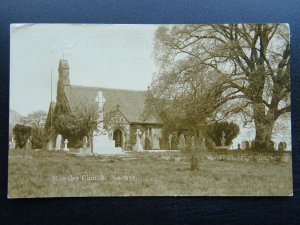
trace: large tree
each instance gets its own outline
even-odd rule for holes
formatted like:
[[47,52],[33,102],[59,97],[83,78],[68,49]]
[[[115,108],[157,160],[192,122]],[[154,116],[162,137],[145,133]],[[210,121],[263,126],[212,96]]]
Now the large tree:
[[[219,118],[225,118],[238,113],[243,115],[246,122],[253,122],[256,130],[255,143],[256,147],[262,149],[270,149],[271,138],[274,125],[279,116],[290,111],[290,54],[289,31],[287,25],[283,24],[229,24],[225,25],[179,25],[170,27],[162,26],[156,31],[155,42],[155,51],[156,61],[159,65],[158,80],[164,78],[175,76],[171,79],[175,80],[179,78],[178,74],[188,70],[189,76],[197,76],[197,69],[201,67],[206,67],[209,72],[210,79],[217,89],[212,89],[214,94],[215,100],[211,108],[215,111],[215,116]],[[175,93],[182,93],[182,91],[177,89]],[[153,90],[157,87],[154,83]],[[209,87],[214,86],[209,83]],[[198,111],[197,106],[194,111]]]

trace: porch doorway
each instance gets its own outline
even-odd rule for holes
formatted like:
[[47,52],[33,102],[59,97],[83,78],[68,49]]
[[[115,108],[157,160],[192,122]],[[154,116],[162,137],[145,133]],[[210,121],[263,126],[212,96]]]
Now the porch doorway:
[[120,129],[116,129],[113,133],[113,139],[115,142],[115,147],[121,147],[122,149],[123,145],[122,147],[123,139],[123,135],[121,130]]

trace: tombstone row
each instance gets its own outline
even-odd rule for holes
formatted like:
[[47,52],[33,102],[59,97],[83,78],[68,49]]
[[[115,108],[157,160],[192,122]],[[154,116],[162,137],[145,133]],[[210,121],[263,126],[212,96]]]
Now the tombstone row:
[[[255,143],[254,139],[253,141],[249,142],[250,141],[242,141],[240,145],[240,143],[238,143],[238,147],[237,150],[249,150],[254,149]],[[286,151],[287,147],[287,144],[284,140],[283,142],[279,142],[277,150],[280,151]]]
[[62,149],[62,135],[58,134],[56,138],[55,147],[54,147],[51,139],[48,143],[48,150],[55,150],[57,151],[64,150],[62,151],[69,152],[68,143],[68,139],[65,139],[64,142],[64,148]]
[[[17,145],[15,139],[14,141],[14,137],[12,137],[12,139],[9,143],[9,149],[12,150],[17,148]],[[25,149],[32,149],[32,142],[29,140],[31,139],[27,139],[25,146]]]

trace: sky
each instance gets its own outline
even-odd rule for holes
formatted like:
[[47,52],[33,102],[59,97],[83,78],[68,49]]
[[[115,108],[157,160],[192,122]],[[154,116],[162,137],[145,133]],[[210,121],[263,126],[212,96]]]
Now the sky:
[[48,111],[51,95],[51,69],[52,71],[53,95],[53,100],[55,100],[56,94],[56,87],[58,76],[58,66],[59,60],[63,58],[68,60],[70,69],[69,75],[71,84],[78,85],[141,90],[147,90],[156,69],[153,54],[154,35],[157,25],[95,25],[73,24],[15,24],[11,26],[10,85],[10,107],[24,116],[32,112],[39,110],[43,110]]
[[[51,98],[51,70],[52,72],[52,82],[53,100],[56,101],[56,86],[58,78],[58,68],[59,60],[63,58],[68,60],[70,69],[69,74],[71,85],[77,85],[140,90],[146,90],[150,84],[153,76],[157,69],[154,62],[153,50],[154,48],[154,34],[159,25],[137,25],[63,24],[11,24],[10,61],[10,108],[25,116],[30,113],[39,110],[48,111]],[[240,134],[233,142],[233,147],[236,148],[238,144],[245,140],[252,141],[255,136],[255,130],[250,128],[246,129],[240,125]],[[290,149],[291,143],[290,123],[283,122],[285,132],[280,132],[279,137],[274,137],[278,140],[284,140],[288,142],[288,146]]]

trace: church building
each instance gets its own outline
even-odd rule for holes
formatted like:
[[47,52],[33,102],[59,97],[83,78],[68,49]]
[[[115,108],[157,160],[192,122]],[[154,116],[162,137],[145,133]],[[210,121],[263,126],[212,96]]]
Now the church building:
[[[103,95],[105,99],[104,110],[104,117],[109,119],[104,122],[104,127],[110,139],[115,141],[115,147],[120,147],[125,150],[133,150],[136,141],[136,132],[139,128],[141,132],[140,138],[141,138],[144,149],[158,149],[160,148],[159,144],[154,144],[153,141],[154,135],[157,140],[161,140],[162,122],[159,118],[151,113],[146,113],[147,95],[147,90],[145,91],[119,89],[115,89],[99,87],[89,87],[85,86],[71,85],[69,73],[70,68],[67,60],[63,59],[59,60],[58,72],[59,76],[57,85],[56,102],[50,104],[49,112],[46,123],[49,128],[50,121],[54,118],[53,114],[66,114],[74,112],[79,107],[86,107],[95,104],[99,90]],[[78,137],[78,140],[82,140],[83,137]]]

